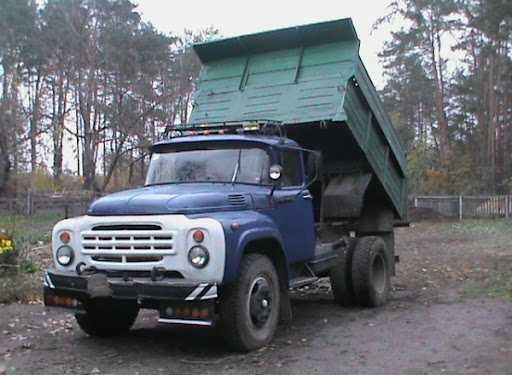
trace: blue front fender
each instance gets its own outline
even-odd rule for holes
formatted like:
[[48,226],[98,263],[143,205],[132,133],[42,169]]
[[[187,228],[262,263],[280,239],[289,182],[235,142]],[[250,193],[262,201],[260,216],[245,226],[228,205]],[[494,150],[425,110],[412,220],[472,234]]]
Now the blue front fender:
[[[280,250],[285,258],[286,260],[286,255],[283,249],[283,242],[279,231],[274,227],[256,227],[258,228],[253,228],[243,231],[239,237],[236,245],[226,253],[226,263],[223,281],[225,283],[229,283],[236,280],[239,276],[240,262],[248,247],[251,242],[262,240],[275,240],[279,245]],[[265,251],[270,249],[261,249]]]
[[[283,245],[283,239],[274,221],[268,216],[255,211],[240,211],[236,212],[219,212],[207,215],[209,217],[218,220],[222,225],[224,230],[226,247],[226,256],[223,280],[223,284],[227,284],[237,280],[239,274],[240,262],[249,244],[254,241],[263,240],[272,240],[278,243],[286,264],[288,266],[286,251]],[[239,229],[233,229],[232,224],[235,223],[239,224]]]

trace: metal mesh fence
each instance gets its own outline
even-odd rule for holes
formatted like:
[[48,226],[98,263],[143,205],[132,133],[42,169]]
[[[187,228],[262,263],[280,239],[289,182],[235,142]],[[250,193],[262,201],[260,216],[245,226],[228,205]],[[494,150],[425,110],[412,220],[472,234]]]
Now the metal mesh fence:
[[450,217],[457,217],[459,214],[459,198],[455,196],[423,196],[419,197],[415,197],[414,202],[414,207],[419,208],[429,209],[443,216]]
[[512,196],[508,195],[500,195],[498,196],[418,196],[413,198],[413,202],[415,208],[428,209],[433,211],[442,216],[450,218],[505,218],[512,217]]

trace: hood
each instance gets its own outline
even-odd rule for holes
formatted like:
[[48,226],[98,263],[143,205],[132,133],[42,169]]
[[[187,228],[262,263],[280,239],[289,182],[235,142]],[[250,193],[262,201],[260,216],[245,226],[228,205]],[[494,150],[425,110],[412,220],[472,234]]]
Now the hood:
[[174,214],[194,214],[215,211],[225,211],[269,208],[270,202],[270,187],[235,184],[205,183],[196,183],[194,184],[172,184],[146,187],[114,193],[101,198],[92,203],[88,211],[89,215],[104,216],[131,215]]

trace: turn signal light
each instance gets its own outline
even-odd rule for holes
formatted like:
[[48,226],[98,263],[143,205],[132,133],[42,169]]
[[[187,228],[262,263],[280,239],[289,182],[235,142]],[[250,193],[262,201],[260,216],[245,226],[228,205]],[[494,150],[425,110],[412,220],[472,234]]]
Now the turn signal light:
[[46,295],[44,298],[44,304],[47,306],[59,307],[70,308],[78,308],[79,306],[79,301],[73,298],[69,297],[60,296],[52,295]]
[[196,230],[193,234],[193,240],[199,243],[203,242],[205,238],[205,236],[204,232],[200,230]]
[[204,308],[192,307],[193,308],[185,307],[181,307],[171,308],[169,307],[164,310],[166,315],[169,317],[173,317],[181,319],[206,319],[210,318],[210,313],[208,308]]
[[71,239],[71,234],[69,232],[65,231],[59,235],[59,237],[60,241],[65,244],[69,243]]

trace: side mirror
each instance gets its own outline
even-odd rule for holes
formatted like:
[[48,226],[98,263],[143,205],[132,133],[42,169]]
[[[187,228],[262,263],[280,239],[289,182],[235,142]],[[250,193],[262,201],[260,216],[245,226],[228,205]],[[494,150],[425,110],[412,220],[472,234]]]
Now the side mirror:
[[321,156],[320,152],[308,150],[305,150],[303,153],[304,164],[305,174],[305,184],[304,182],[305,187],[309,187],[312,184],[318,179],[320,175],[321,163]]
[[279,180],[281,178],[282,172],[282,166],[280,165],[275,164],[269,167],[269,176],[270,180],[274,181],[274,182]]

